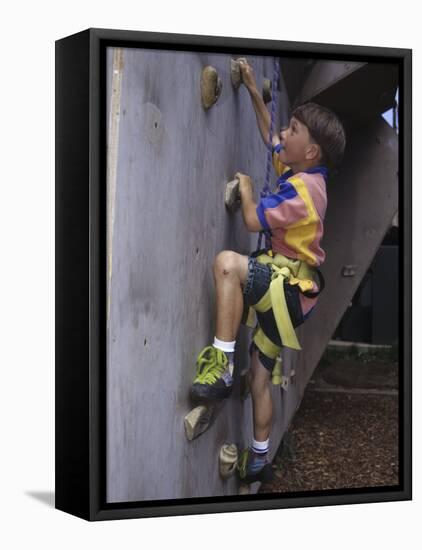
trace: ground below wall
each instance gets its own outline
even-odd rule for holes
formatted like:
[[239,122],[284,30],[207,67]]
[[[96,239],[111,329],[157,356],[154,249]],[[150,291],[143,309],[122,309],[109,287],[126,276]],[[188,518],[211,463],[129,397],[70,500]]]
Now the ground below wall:
[[273,462],[276,477],[273,483],[261,486],[260,493],[289,493],[293,492],[368,487],[394,486],[399,484],[398,425],[398,362],[376,359],[371,360],[338,358],[330,363],[321,363],[312,377],[298,411]]

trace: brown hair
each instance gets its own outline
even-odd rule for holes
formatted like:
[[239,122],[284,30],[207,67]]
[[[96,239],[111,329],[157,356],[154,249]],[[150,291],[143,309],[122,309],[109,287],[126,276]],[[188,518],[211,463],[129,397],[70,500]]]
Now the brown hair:
[[336,115],[328,109],[315,103],[309,102],[301,105],[295,108],[291,116],[296,118],[307,127],[312,139],[320,146],[322,154],[322,162],[330,168],[337,168],[340,164],[342,160],[346,143],[346,138],[344,129],[342,124]]

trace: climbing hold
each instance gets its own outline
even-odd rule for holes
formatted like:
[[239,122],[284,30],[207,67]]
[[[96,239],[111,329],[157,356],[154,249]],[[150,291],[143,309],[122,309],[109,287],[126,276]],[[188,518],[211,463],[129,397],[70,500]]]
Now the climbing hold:
[[281,387],[284,391],[288,391],[290,384],[290,377],[286,376],[283,375],[281,378]]
[[225,204],[228,209],[232,212],[238,209],[240,205],[239,184],[239,180],[236,178],[228,183],[226,187],[225,194]]
[[270,79],[265,78],[263,82],[263,90],[262,94],[263,98],[265,104],[270,103],[272,100],[272,83]]
[[237,60],[231,59],[231,80],[233,87],[237,90],[242,82],[242,74],[240,69],[239,60],[244,61],[246,62],[246,58],[238,58]]
[[239,495],[249,495],[251,491],[250,490],[250,486],[246,484],[240,484],[239,489]]
[[238,89],[242,81],[241,73],[239,64],[237,60],[231,59],[231,80],[232,84],[235,89]]
[[209,427],[214,411],[214,406],[209,406],[201,405],[196,407],[187,414],[184,419],[184,424],[186,437],[190,441],[197,437],[201,434]]
[[272,378],[271,380],[273,385],[280,385],[284,391],[288,391],[290,385],[292,381],[291,379],[295,372],[292,368],[289,372],[283,372],[283,364],[281,356],[276,357],[276,362],[272,372]]
[[217,71],[214,67],[210,66],[206,66],[202,71],[200,84],[201,88],[201,92],[202,102],[204,109],[209,109],[218,99],[221,93],[222,89],[222,82],[219,76]]
[[236,444],[226,444],[221,447],[219,455],[219,471],[220,475],[223,479],[227,479],[235,473],[238,457],[238,450]]
[[343,277],[353,277],[356,275],[357,265],[344,265],[341,273]]

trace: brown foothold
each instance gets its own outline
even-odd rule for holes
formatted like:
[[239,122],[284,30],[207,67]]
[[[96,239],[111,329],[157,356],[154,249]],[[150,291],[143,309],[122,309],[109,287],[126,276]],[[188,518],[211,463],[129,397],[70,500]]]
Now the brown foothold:
[[201,434],[209,427],[213,414],[214,410],[214,406],[207,406],[201,405],[196,407],[187,414],[184,419],[184,424],[186,437],[190,441],[197,437]]
[[239,495],[245,495],[250,494],[250,486],[247,484],[240,484],[239,489]]
[[241,57],[237,59],[231,59],[231,80],[233,87],[237,90],[242,82],[242,74],[240,68],[239,61],[242,61],[247,62],[247,58]]
[[228,209],[233,212],[238,208],[240,204],[239,187],[239,180],[236,178],[228,183],[226,187],[225,194],[225,204]]
[[202,102],[204,109],[209,109],[212,105],[216,103],[221,93],[222,89],[222,82],[218,75],[217,71],[214,67],[210,66],[206,66],[203,70],[201,76],[201,94]]
[[220,475],[223,479],[227,479],[235,473],[238,459],[238,450],[236,444],[226,444],[221,447],[219,455],[219,471]]
[[231,59],[231,80],[232,84],[235,89],[238,89],[242,81],[242,78],[239,64],[237,60]]
[[263,90],[262,94],[265,105],[266,104],[272,101],[272,84],[270,79],[265,78],[263,82]]

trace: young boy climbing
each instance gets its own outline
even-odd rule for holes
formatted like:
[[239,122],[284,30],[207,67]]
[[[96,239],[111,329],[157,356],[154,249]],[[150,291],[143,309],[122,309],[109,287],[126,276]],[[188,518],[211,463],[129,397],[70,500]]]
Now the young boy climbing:
[[[238,469],[243,482],[270,481],[272,470],[267,458],[273,409],[271,393],[269,384],[272,371],[283,346],[300,349],[294,329],[306,320],[314,308],[323,284],[322,276],[317,268],[324,262],[325,254],[321,246],[324,218],[327,204],[326,187],[328,169],[337,167],[341,161],[345,146],[345,134],[342,124],[333,112],[312,102],[296,107],[291,116],[289,127],[272,137],[273,164],[279,178],[275,192],[255,203],[251,179],[245,174],[237,173],[243,220],[248,231],[253,232],[265,231],[272,246],[246,257],[232,251],[223,251],[217,255],[214,265],[214,274],[216,289],[216,328],[214,342],[199,354],[197,362],[197,374],[191,389],[192,400],[217,401],[228,397],[232,391],[235,344],[245,306],[255,309],[257,320],[250,351],[251,361],[248,377],[252,400],[254,436],[250,446],[242,453]],[[258,90],[252,68],[245,60],[238,60],[243,82],[249,93],[263,141],[268,144],[270,125],[270,115]]]

